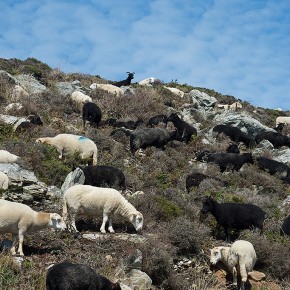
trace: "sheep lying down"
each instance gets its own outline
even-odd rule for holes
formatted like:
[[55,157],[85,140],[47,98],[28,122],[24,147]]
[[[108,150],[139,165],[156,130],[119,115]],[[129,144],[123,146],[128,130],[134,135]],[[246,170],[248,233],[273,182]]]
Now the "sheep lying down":
[[116,215],[122,217],[132,223],[137,232],[141,232],[143,225],[143,215],[130,203],[122,196],[120,192],[114,189],[110,188],[96,187],[88,185],[80,185],[78,184],[71,187],[64,193],[63,202],[63,217],[68,229],[72,230],[76,232],[78,231],[75,224],[75,217],[80,214],[83,214],[87,216],[94,217],[103,216],[103,221],[100,230],[102,233],[106,233],[105,226],[108,220],[109,224],[108,229],[110,233],[114,233],[114,230],[112,226],[112,217]]
[[17,235],[19,239],[19,245],[17,253],[24,257],[23,249],[23,245],[24,235],[27,233],[37,231],[46,228],[51,228],[63,230],[65,227],[62,217],[56,213],[51,213],[37,212],[32,209],[27,205],[16,202],[11,202],[6,200],[0,199],[0,234],[11,233],[13,243],[11,251],[14,256],[16,253],[15,246]]

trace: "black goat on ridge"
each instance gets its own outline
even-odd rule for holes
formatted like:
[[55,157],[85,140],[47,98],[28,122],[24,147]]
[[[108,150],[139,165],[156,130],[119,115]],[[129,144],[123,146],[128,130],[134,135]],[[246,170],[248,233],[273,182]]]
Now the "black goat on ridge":
[[131,84],[131,80],[134,79],[134,74],[136,73],[127,72],[128,76],[127,79],[117,82],[115,82],[112,84],[118,87],[125,86],[126,86]]

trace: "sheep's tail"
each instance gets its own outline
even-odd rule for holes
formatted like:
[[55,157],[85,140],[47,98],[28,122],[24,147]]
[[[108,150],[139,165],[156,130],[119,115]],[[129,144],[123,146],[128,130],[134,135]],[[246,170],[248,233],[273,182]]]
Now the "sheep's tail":
[[96,148],[93,153],[93,163],[92,161],[93,165],[97,165],[98,151]]
[[240,274],[242,281],[244,284],[247,280],[248,275],[247,272],[245,262],[246,261],[243,261],[239,260]]

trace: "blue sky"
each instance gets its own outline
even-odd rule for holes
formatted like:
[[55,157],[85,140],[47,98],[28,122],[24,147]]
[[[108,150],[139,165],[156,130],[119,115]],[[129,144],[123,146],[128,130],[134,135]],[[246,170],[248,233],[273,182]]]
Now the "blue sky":
[[120,80],[126,78],[126,71],[135,71],[135,82],[148,77],[156,77],[166,82],[177,79],[179,83],[208,88],[224,94],[228,94],[249,102],[254,105],[274,109],[279,107],[290,111],[290,0],[284,0],[155,0],[33,0],[5,0],[0,2],[1,19],[0,34],[0,57],[25,59],[29,57],[34,57],[46,63],[53,68],[58,68],[65,72],[76,72],[97,75],[109,80]]

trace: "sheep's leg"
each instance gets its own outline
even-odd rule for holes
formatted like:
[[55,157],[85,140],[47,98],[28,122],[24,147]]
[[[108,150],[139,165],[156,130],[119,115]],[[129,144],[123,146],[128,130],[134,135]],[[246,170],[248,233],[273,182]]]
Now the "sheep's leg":
[[229,243],[231,242],[231,228],[225,228],[224,231],[226,238],[226,242]]
[[57,150],[59,154],[59,159],[62,159],[63,157],[63,152],[64,154],[63,150],[64,151],[62,147],[61,149],[59,149]]
[[102,224],[100,229],[101,233],[106,233],[105,226],[109,218],[108,214],[105,212],[103,212],[103,219]]
[[237,272],[236,267],[233,267],[231,270],[233,277],[233,285],[236,286],[237,286]]
[[23,246],[24,236],[23,232],[20,230],[18,235],[19,239],[19,245],[18,249],[17,253],[18,252],[20,256],[24,256],[23,250]]
[[240,268],[241,284],[241,290],[244,290],[245,288],[244,286],[247,280],[248,275],[246,269],[244,262],[242,266],[240,262]]
[[17,235],[13,234],[12,237],[12,244],[11,253],[12,255],[16,255],[16,243]]
[[112,226],[112,219],[113,218],[109,217],[109,225],[108,229],[110,233],[114,233],[115,232]]

